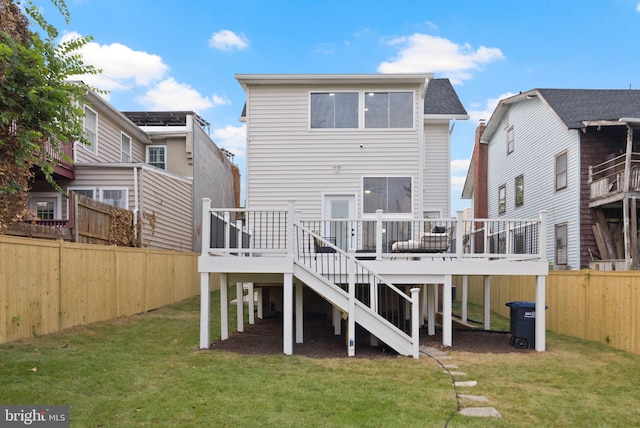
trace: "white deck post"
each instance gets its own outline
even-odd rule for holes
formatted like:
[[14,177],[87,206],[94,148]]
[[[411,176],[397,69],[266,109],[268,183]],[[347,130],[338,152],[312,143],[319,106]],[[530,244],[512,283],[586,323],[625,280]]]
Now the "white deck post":
[[348,288],[349,302],[348,325],[347,329],[348,343],[348,356],[355,356],[355,259],[349,259],[348,264]]
[[409,291],[411,292],[412,310],[412,317],[411,321],[412,325],[412,338],[413,344],[412,350],[413,354],[413,358],[418,359],[419,357],[419,349],[420,345],[419,341],[420,335],[420,320],[421,316],[420,301],[420,288],[413,288]]
[[462,275],[462,294],[461,307],[462,305],[461,312],[462,310],[461,317],[463,322],[467,322],[468,312],[468,275]]
[[296,343],[303,343],[303,286],[302,282],[297,282],[295,288],[295,313],[296,329],[295,327],[296,335]]
[[428,333],[429,336],[435,336],[435,328],[436,298],[437,284],[427,284],[427,311]]
[[442,336],[443,342],[443,346],[448,347],[452,346],[452,275],[444,275],[443,294],[443,310],[442,323],[443,332]]
[[210,346],[210,292],[209,279],[210,275],[207,271],[200,274],[201,297],[200,314],[200,349],[208,349]]
[[462,256],[464,252],[464,244],[463,246],[464,233],[463,211],[456,211],[456,226],[455,230],[456,248],[456,260],[462,260]]
[[293,278],[293,274],[289,273],[284,273],[283,290],[283,353],[286,355],[292,355],[293,351]]
[[243,283],[239,282],[236,282],[236,291],[237,325],[237,332],[244,332],[244,302],[243,297],[244,293],[243,287]]
[[258,287],[256,292],[257,294],[257,316],[259,319],[263,319],[263,291],[262,287]]
[[337,307],[333,306],[332,307],[332,322],[334,329],[334,335],[338,336],[341,335],[341,312]]
[[535,350],[539,352],[544,352],[546,348],[546,306],[545,302],[546,298],[546,277],[541,275],[536,277],[536,303],[535,334]]
[[382,260],[382,253],[383,231],[383,209],[377,209],[376,212],[376,260]]
[[245,284],[242,286],[248,290],[248,304],[249,320],[249,324],[251,325],[255,324],[255,305],[254,284],[251,282]]
[[486,330],[490,330],[491,326],[490,325],[491,298],[490,276],[484,276],[483,281],[484,279],[483,286],[483,295],[484,293],[483,302],[483,320],[484,326],[482,327]]
[[210,212],[211,206],[211,199],[207,198],[202,199],[203,204],[202,209],[202,228],[201,251],[202,256],[208,255],[210,249],[211,227],[211,216]]
[[539,249],[540,255],[541,260],[547,260],[547,216],[548,212],[546,210],[542,210],[539,215],[540,220],[539,241]]
[[286,251],[288,256],[294,256],[294,244],[295,242],[294,235],[295,237],[294,228],[296,214],[295,209],[295,199],[287,199],[288,206],[287,215],[287,249]]
[[220,296],[221,336],[221,340],[225,340],[229,338],[229,313],[228,292],[228,288],[227,273],[220,273]]

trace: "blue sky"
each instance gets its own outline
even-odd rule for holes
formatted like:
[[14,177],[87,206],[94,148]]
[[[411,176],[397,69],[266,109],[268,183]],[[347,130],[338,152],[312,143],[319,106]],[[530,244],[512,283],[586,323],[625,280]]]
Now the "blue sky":
[[535,88],[592,88],[613,89],[640,88],[640,0],[546,0],[352,1],[310,0],[264,1],[66,0],[72,19],[67,26],[49,0],[35,0],[45,16],[67,39],[75,34],[94,36],[93,42],[82,52],[86,61],[104,70],[100,79],[84,78],[91,84],[110,91],[108,101],[119,110],[194,110],[211,124],[211,135],[218,145],[235,153],[236,163],[244,170],[244,126],[238,120],[246,96],[235,79],[234,74],[433,72],[437,78],[449,77],[471,118],[456,123],[451,142],[452,212],[471,205],[460,198],[478,119],[488,119],[500,98]]

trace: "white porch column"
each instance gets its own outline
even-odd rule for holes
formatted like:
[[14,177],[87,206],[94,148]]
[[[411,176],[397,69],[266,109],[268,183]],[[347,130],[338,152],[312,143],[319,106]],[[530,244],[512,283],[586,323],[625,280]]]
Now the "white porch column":
[[341,312],[337,307],[333,306],[332,307],[332,324],[334,328],[334,335],[338,336],[341,335]]
[[252,282],[248,282],[250,283],[245,283],[244,288],[245,286],[248,291],[248,304],[249,320],[249,324],[251,325],[255,324],[255,306],[254,287]]
[[296,334],[296,343],[303,343],[303,305],[303,284],[297,281],[295,288],[295,318],[296,326],[295,330]]
[[437,284],[427,284],[427,312],[428,334],[430,336],[435,336],[435,328],[436,298]]
[[225,340],[229,338],[229,311],[228,294],[228,290],[227,273],[220,273],[220,305],[221,327],[221,340]]
[[544,352],[546,348],[546,302],[545,304],[546,296],[546,277],[541,275],[536,277],[536,303],[535,334],[535,350],[539,352]]
[[283,353],[286,355],[292,355],[293,351],[293,274],[289,273],[284,273],[283,290]]
[[491,297],[490,276],[484,276],[483,290],[484,294],[483,301],[483,320],[484,324],[483,328],[486,330],[490,330],[491,326],[490,327]]
[[443,346],[447,347],[452,346],[452,275],[444,275],[443,294],[443,307],[442,324],[443,331],[442,336],[443,342]]
[[210,290],[209,279],[210,275],[207,271],[200,274],[201,301],[200,310],[200,349],[208,349],[210,346]]
[[412,307],[411,324],[412,322],[412,334],[413,346],[412,348],[413,358],[418,359],[419,357],[419,348],[420,344],[419,342],[421,318],[420,300],[420,288],[412,288],[410,291],[411,295]]
[[237,332],[244,332],[244,304],[243,297],[244,293],[243,287],[243,283],[237,281],[236,286],[236,297],[237,319]]
[[468,275],[462,275],[462,287],[461,312],[462,310],[461,317],[463,322],[467,322],[468,312]]

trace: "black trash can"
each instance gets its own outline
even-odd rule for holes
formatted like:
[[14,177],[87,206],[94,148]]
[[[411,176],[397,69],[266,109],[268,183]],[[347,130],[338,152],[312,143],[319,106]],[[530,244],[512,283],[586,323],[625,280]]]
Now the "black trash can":
[[509,302],[505,305],[510,307],[510,331],[511,335],[510,344],[517,348],[526,349],[524,348],[535,349],[535,322],[536,314],[535,309],[536,305],[534,302],[519,301],[515,302]]

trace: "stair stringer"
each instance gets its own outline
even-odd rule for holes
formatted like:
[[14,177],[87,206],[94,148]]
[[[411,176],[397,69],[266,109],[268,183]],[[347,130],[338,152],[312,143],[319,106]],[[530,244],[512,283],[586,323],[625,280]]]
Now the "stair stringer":
[[[401,355],[410,356],[413,354],[413,341],[412,337],[403,332],[383,317],[378,314],[362,302],[355,300],[355,323],[357,323],[384,343],[392,348]],[[294,276],[306,284],[306,285],[344,313],[349,313],[349,296],[347,292],[319,274],[304,264],[294,263],[294,268],[293,272]]]

